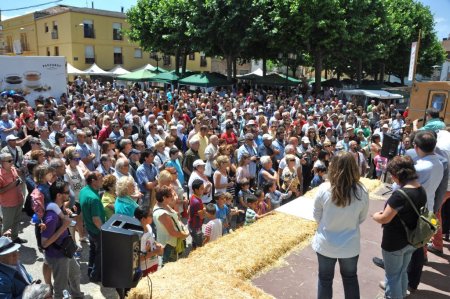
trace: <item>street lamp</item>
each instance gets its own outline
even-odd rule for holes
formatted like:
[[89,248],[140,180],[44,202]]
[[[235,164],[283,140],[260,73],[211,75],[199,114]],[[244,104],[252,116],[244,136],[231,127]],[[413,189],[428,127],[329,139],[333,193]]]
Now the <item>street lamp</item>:
[[157,66],[156,68],[156,72],[160,71],[159,70],[159,61],[163,60],[161,59],[163,58],[159,57],[157,52],[151,52],[151,58],[156,61]]
[[297,54],[293,53],[287,53],[286,57],[284,54],[285,53],[280,53],[279,52],[278,57],[280,60],[284,58],[286,59],[286,64],[285,62],[286,68],[286,89],[289,81],[288,79],[289,69],[289,61],[293,61],[297,60]]

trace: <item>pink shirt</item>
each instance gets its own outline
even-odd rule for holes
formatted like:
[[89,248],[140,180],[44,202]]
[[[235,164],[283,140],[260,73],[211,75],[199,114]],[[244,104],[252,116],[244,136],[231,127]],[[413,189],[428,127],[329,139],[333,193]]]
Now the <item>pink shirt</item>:
[[[3,207],[14,207],[23,204],[23,196],[21,184],[3,193],[0,193],[0,205]],[[15,167],[12,167],[10,172],[0,167],[0,188],[4,188],[9,184],[16,181],[19,176]]]

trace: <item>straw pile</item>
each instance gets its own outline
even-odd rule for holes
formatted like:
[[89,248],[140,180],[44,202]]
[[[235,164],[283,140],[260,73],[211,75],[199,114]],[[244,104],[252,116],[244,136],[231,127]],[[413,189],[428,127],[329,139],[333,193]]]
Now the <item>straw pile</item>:
[[[258,272],[274,263],[287,252],[297,246],[307,246],[316,229],[316,223],[281,213],[276,214],[260,219],[254,224],[240,229],[235,233],[225,236],[193,252],[188,258],[169,264],[151,276],[153,284],[153,298],[273,298],[261,290],[253,286],[248,280]],[[147,282],[144,278],[135,289],[131,290],[128,298],[148,298],[149,294]]]
[[[363,185],[365,186],[368,191],[369,195],[371,195],[371,193],[375,192],[377,188],[381,186],[382,184],[380,180],[364,178],[361,178],[360,180]],[[306,193],[305,194],[304,196],[308,198],[314,198],[318,188],[314,188]]]

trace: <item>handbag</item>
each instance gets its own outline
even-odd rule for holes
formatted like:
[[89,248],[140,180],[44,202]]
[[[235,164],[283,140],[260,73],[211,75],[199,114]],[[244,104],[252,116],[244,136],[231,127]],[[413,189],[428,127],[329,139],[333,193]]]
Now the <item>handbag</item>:
[[69,231],[69,234],[65,237],[60,245],[53,243],[54,247],[58,249],[63,253],[65,257],[70,258],[72,258],[78,248],[76,247],[78,247],[72,237]]
[[413,202],[409,196],[402,189],[397,190],[406,198],[418,216],[416,227],[414,229],[410,229],[403,220],[399,217],[400,220],[405,229],[407,237],[407,241],[416,248],[420,248],[426,245],[430,241],[431,237],[435,234],[438,229],[438,220],[433,212],[428,211],[426,205],[420,209],[420,213]]

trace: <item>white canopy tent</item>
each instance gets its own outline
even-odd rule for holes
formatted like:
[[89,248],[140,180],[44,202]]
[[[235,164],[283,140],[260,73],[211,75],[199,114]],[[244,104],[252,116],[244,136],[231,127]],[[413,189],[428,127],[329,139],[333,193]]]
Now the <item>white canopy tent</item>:
[[393,99],[403,99],[403,96],[399,94],[394,94],[384,90],[371,90],[356,89],[352,90],[343,90],[341,91],[343,94],[352,95],[364,96],[370,98],[375,98],[384,100]]
[[97,75],[110,76],[111,74],[111,72],[108,72],[102,69],[95,64],[97,63],[93,63],[89,68],[84,71],[84,75]]
[[76,68],[72,65],[69,63],[67,63],[67,74],[70,75],[83,75],[84,73],[84,72]]
[[156,70],[156,67],[150,64],[147,64],[139,68],[132,70],[132,72],[138,71],[146,69],[147,70],[152,71]]
[[237,75],[238,79],[240,77],[249,76],[253,75],[261,77],[263,76],[263,70],[260,68],[259,68],[254,71],[246,74],[241,75]]
[[112,76],[116,77],[117,76],[126,74],[131,73],[128,70],[124,69],[121,65],[117,65],[112,69],[108,71],[112,74]]

